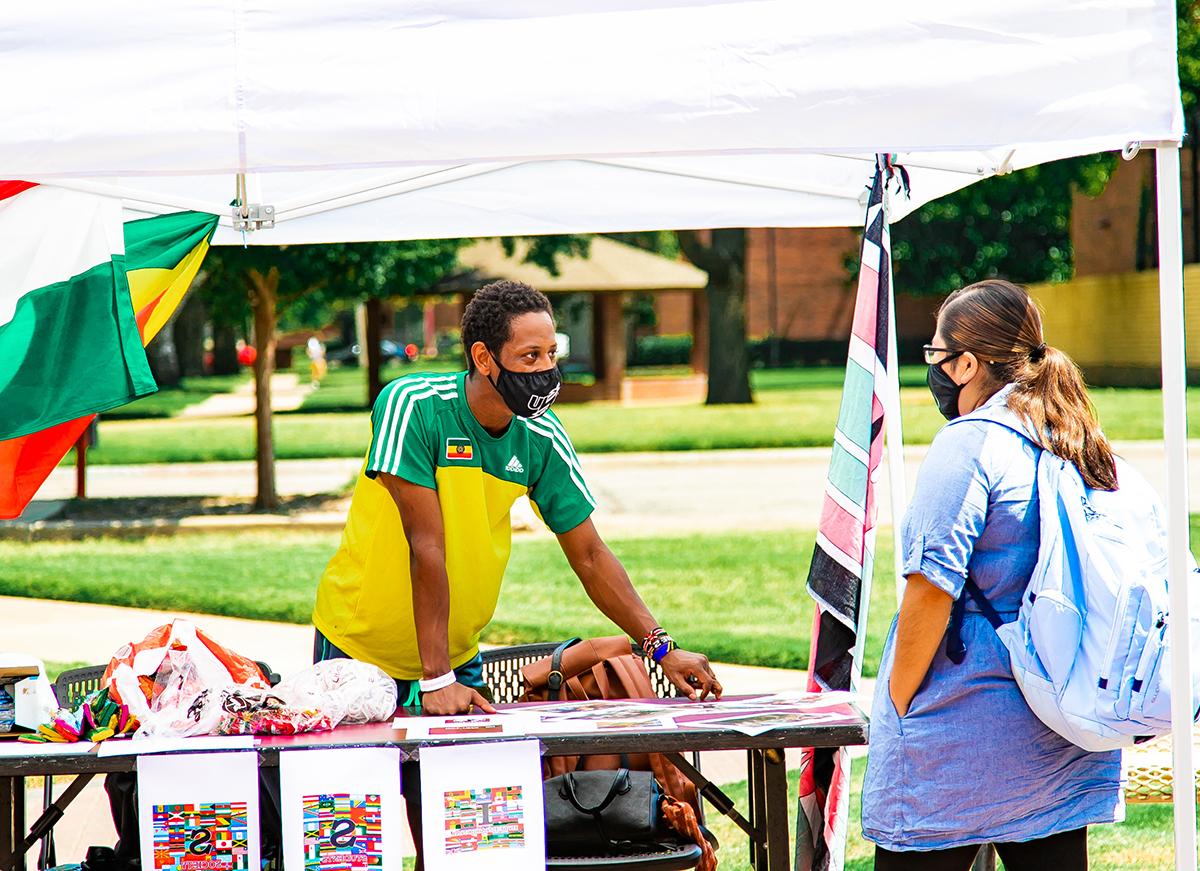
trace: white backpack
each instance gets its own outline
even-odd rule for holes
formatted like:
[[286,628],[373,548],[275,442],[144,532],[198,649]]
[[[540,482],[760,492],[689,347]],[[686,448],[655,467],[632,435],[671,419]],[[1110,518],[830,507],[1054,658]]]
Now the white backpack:
[[[1167,545],[1161,503],[1145,479],[1123,460],[1117,458],[1118,491],[1089,490],[1075,466],[1046,450],[1039,450],[1037,474],[1041,537],[1037,563],[1023,598],[1017,620],[1005,625],[970,579],[966,591],[980,606],[1010,653],[1013,674],[1029,706],[1048,727],[1086,751],[1105,751],[1133,745],[1136,740],[1171,732],[1170,612],[1167,588]],[[1018,417],[1005,407],[987,409],[959,420],[983,419],[1005,426],[1032,442]],[[1200,651],[1200,611],[1193,609],[1190,634],[1193,662]],[[1197,674],[1192,689],[1192,711],[1200,707],[1200,678]]]

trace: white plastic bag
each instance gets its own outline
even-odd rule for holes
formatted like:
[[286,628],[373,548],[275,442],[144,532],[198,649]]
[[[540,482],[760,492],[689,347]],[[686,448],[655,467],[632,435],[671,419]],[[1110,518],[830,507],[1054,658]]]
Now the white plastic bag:
[[104,683],[116,701],[125,704],[142,725],[135,737],[173,737],[212,734],[213,720],[199,709],[193,710],[198,698],[207,691],[234,687],[269,691],[270,687],[255,662],[220,645],[188,620],[176,619],[171,623],[156,628],[141,641],[127,644],[116,652],[105,674]]
[[389,720],[395,712],[397,704],[396,681],[376,666],[352,659],[334,659],[320,662],[289,677],[275,688],[273,692],[292,706],[304,709],[318,709],[335,717],[337,721],[348,724],[358,724]]

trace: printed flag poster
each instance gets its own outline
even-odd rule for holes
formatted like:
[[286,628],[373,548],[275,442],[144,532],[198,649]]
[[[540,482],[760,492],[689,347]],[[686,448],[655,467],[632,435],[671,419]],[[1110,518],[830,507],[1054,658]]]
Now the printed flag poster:
[[394,748],[343,748],[337,749],[285,751],[280,754],[280,799],[282,819],[284,866],[293,871],[401,871],[406,810],[401,800],[400,751]]
[[257,758],[253,752],[144,756],[138,758],[138,798],[142,867],[149,871],[257,871],[260,866]]
[[545,837],[540,744],[536,741],[474,743],[469,745],[423,747],[420,752],[424,860],[427,871],[541,871],[545,866]]

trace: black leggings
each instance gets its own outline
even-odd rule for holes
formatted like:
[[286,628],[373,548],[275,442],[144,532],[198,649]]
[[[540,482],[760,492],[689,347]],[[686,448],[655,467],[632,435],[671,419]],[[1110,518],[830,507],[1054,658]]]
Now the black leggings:
[[[1027,842],[998,843],[994,846],[1007,871],[1087,871],[1087,828],[1078,829]],[[932,851],[892,851],[877,846],[874,865],[875,871],[968,871],[980,849],[979,845],[968,846]]]

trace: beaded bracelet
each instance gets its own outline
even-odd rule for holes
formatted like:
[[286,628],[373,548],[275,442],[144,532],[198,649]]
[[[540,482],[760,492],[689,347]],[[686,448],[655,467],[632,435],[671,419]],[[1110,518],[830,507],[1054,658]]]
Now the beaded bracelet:
[[641,640],[641,647],[644,654],[649,657],[661,642],[662,639],[671,637],[662,627],[656,626]]
[[669,634],[660,627],[655,627],[643,640],[641,646],[645,655],[657,663],[673,650],[677,649],[677,645]]

